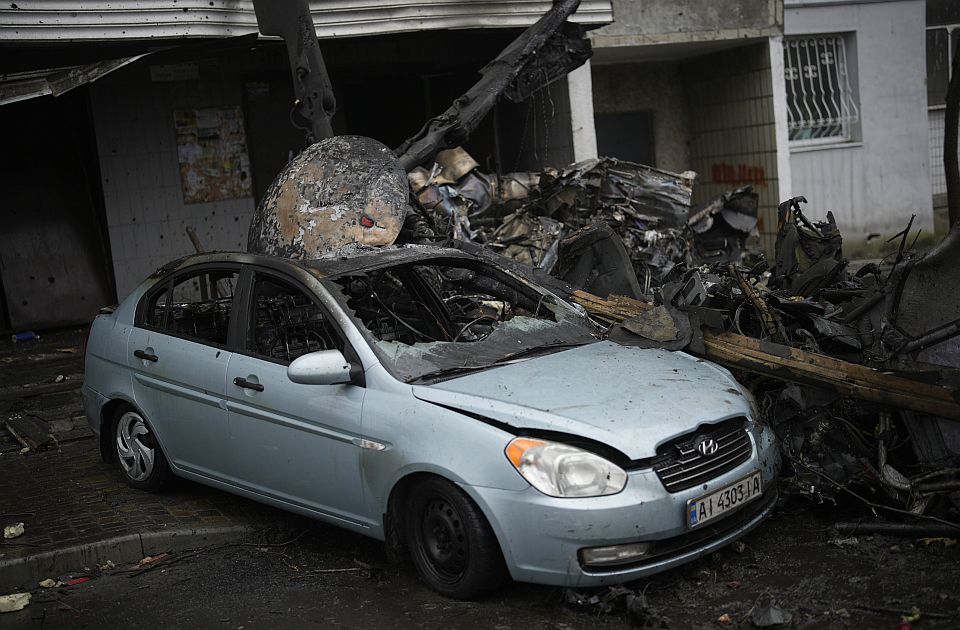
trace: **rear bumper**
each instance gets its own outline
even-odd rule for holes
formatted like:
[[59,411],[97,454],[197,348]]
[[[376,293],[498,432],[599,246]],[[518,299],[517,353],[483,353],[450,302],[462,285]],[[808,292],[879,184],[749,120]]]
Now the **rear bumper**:
[[107,400],[104,396],[84,383],[81,389],[82,401],[88,424],[95,435],[99,437],[101,429],[101,419],[103,406],[106,404]]

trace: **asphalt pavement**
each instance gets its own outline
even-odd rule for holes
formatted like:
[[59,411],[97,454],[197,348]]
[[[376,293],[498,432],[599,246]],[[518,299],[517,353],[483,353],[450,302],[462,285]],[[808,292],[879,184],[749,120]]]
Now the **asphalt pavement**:
[[[0,614],[0,630],[11,628],[266,628],[356,627],[371,628],[531,628],[658,627],[749,628],[758,612],[778,611],[791,617],[790,628],[960,628],[960,548],[955,539],[901,539],[883,536],[838,536],[829,529],[834,521],[869,517],[861,506],[834,507],[796,498],[781,501],[772,518],[738,544],[669,572],[629,585],[619,595],[603,589],[572,594],[556,588],[511,583],[481,602],[457,602],[437,596],[418,580],[410,562],[388,563],[382,543],[187,481],[162,494],[146,494],[126,487],[119,473],[101,461],[95,440],[77,416],[75,389],[49,388],[63,372],[78,378],[78,347],[83,335],[74,331],[43,340],[33,351],[0,349],[0,371],[7,370],[8,393],[20,387],[26,395],[0,397],[0,414],[27,411],[59,421],[60,448],[22,455],[8,437],[0,438],[0,524],[24,523],[24,535],[0,542],[0,595],[28,591],[32,600],[23,610]],[[43,578],[63,583],[50,589],[39,585]]]

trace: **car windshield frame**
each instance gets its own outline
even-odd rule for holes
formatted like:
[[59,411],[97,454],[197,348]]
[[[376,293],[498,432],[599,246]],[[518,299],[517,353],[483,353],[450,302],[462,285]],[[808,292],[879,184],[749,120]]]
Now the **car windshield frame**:
[[[438,255],[410,260],[395,260],[383,265],[361,267],[322,277],[320,281],[360,333],[385,369],[399,381],[412,384],[432,383],[533,358],[538,356],[600,341],[603,333],[587,314],[547,289],[492,262],[471,257]],[[472,341],[430,341],[407,343],[380,339],[367,325],[350,304],[351,298],[344,284],[351,278],[365,277],[372,272],[404,271],[422,267],[441,267],[447,269],[463,269],[492,278],[536,303],[534,315],[518,314],[497,323],[485,337]]]

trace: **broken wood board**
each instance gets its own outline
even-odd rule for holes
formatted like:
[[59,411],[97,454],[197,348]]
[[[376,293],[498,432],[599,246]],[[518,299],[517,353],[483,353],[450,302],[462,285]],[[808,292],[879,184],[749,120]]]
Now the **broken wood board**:
[[23,415],[17,414],[7,418],[5,425],[8,432],[23,446],[35,451],[44,449],[53,446],[56,442],[51,434],[50,427],[45,421],[38,417],[27,414]]
[[749,371],[784,380],[829,388],[839,393],[876,403],[952,419],[960,421],[960,406],[954,398],[955,391],[941,386],[921,382],[882,372],[875,369],[786,346],[731,333],[715,333],[704,331],[705,357],[725,366]]
[[[703,335],[705,353],[690,352],[730,368],[745,370],[781,380],[823,387],[842,394],[870,402],[956,420],[960,420],[960,405],[955,398],[958,394],[955,390],[898,376],[857,364],[771,342],[731,333],[715,333],[704,330]],[[654,308],[652,304],[622,296],[613,295],[606,299],[581,291],[575,291],[569,298],[584,307],[591,315],[608,323],[618,323]]]

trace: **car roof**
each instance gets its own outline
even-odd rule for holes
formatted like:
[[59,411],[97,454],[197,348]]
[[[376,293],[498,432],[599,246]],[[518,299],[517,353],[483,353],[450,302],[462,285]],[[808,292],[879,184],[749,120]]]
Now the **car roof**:
[[229,262],[258,265],[280,269],[293,266],[307,269],[318,277],[330,277],[429,259],[462,259],[477,260],[477,257],[457,249],[428,245],[411,244],[382,247],[345,250],[329,257],[307,260],[300,260],[243,252],[212,252],[187,256],[173,261],[159,268],[150,277],[159,278],[194,264]]

